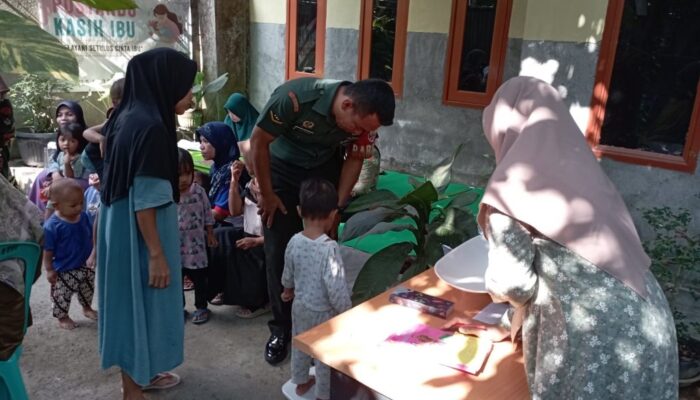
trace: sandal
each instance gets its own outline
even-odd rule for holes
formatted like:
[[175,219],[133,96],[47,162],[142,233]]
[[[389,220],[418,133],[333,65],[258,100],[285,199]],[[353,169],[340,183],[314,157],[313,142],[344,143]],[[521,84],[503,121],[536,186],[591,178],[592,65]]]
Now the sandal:
[[223,293],[218,293],[209,303],[213,305],[222,305],[223,303]]
[[234,315],[239,318],[246,319],[250,319],[255,318],[271,311],[271,308],[269,304],[264,306],[253,311],[245,307],[241,307],[235,311]]
[[185,291],[189,291],[194,289],[194,283],[186,276],[183,281],[183,290]]
[[201,324],[205,323],[209,320],[210,312],[208,309],[197,309],[193,314],[192,319],[192,323],[195,324]]
[[155,390],[159,390],[168,389],[173,387],[177,385],[181,382],[181,378],[177,374],[170,372],[164,372],[156,375],[147,386],[142,387],[142,391]]

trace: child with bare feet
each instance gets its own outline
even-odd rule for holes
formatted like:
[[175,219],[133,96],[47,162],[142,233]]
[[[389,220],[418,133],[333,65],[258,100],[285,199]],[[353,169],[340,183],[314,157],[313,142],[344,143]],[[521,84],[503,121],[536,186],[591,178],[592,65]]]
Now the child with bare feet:
[[[282,279],[283,291],[281,296],[283,301],[294,301],[292,305],[292,334],[296,335],[330,319],[351,308],[350,292],[346,283],[344,269],[337,242],[331,239],[327,234],[334,226],[334,222],[337,212],[338,196],[333,184],[321,178],[310,178],[301,184],[298,211],[303,221],[304,230],[293,236],[287,245]],[[294,347],[291,360],[292,382],[296,384],[296,394],[302,396],[316,384],[315,393],[317,399],[330,399],[330,368],[316,360],[315,365],[315,376],[309,376],[310,357]]]
[[51,285],[51,294],[53,305],[53,316],[58,319],[60,328],[71,330],[77,326],[68,313],[72,296],[77,292],[79,301],[83,309],[83,313],[88,319],[97,320],[97,313],[91,306],[94,290],[94,283],[95,275],[94,268],[87,268],[86,261],[92,252],[92,230],[88,215],[83,210],[83,190],[79,183],[72,179],[61,179],[52,183],[50,191],[50,198],[54,205],[55,213],[44,223],[44,242],[43,265],[47,273],[47,279]]

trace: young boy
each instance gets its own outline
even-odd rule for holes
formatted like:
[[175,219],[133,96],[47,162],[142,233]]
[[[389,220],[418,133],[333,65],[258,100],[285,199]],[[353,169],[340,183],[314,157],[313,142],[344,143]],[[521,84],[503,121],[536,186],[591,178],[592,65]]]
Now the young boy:
[[95,274],[94,269],[86,267],[86,261],[92,250],[92,229],[87,215],[83,210],[83,192],[81,187],[74,179],[64,178],[51,183],[50,196],[56,212],[44,223],[44,245],[43,264],[47,274],[47,279],[51,285],[51,294],[53,305],[53,316],[58,319],[60,328],[71,330],[78,325],[68,316],[72,295],[77,292],[79,301],[83,308],[83,313],[87,318],[97,320],[97,313],[91,306],[94,290],[94,282]]
[[[311,178],[301,184],[298,211],[303,221],[304,230],[292,237],[287,246],[285,254],[285,263],[282,278],[283,292],[281,296],[283,301],[287,302],[294,299],[292,306],[292,334],[297,335],[351,308],[350,292],[347,286],[338,244],[325,234],[334,226],[334,220],[337,213],[338,196],[335,187],[329,182],[319,178]],[[292,349],[292,382],[296,384],[296,394],[302,396],[316,383],[316,399],[330,399],[330,368],[316,360],[315,367],[316,378],[309,376],[310,357],[297,349]]]

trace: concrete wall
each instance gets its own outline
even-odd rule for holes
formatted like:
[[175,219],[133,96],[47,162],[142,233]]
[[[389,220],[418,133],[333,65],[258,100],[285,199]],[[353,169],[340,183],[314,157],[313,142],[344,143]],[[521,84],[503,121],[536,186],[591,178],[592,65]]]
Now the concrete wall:
[[[465,183],[484,185],[493,167],[491,151],[483,137],[481,125],[481,110],[443,105],[444,68],[452,0],[410,0],[403,98],[398,99],[395,126],[380,129],[380,144],[383,167],[407,171],[420,175],[428,173],[431,165],[448,156],[458,143],[465,142],[467,146],[455,165],[455,178]],[[582,130],[588,125],[589,108],[608,1],[515,0],[512,12],[504,73],[505,78],[521,75],[536,76],[553,84],[564,97],[572,115]],[[655,206],[685,207],[692,210],[696,232],[700,227],[700,178],[697,173],[690,174],[605,160],[600,163],[624,196],[644,237],[649,237],[651,232],[641,219],[639,209]],[[251,5],[251,78],[249,85],[253,103],[258,107],[262,106],[273,89],[284,80],[286,0],[252,0]],[[327,78],[355,79],[357,72],[357,44],[359,37],[360,0],[328,0],[325,69]]]

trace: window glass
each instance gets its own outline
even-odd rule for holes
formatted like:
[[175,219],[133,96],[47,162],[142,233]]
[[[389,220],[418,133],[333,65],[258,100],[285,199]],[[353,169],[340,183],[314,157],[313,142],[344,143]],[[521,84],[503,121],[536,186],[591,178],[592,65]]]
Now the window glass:
[[489,65],[496,15],[497,0],[469,0],[464,21],[464,32],[458,86],[458,90],[476,92],[486,92],[489,69]]
[[693,113],[700,72],[700,2],[676,0],[625,0],[612,75],[610,83],[600,137],[600,144],[641,150],[673,155],[682,155],[689,129],[689,124]]
[[316,35],[317,13],[317,0],[298,0],[297,5],[297,21],[296,47],[297,51],[296,58],[296,71],[310,73],[314,73],[316,69]]
[[372,10],[371,48],[369,77],[382,79],[388,82],[392,82],[397,11],[397,0],[374,0]]

